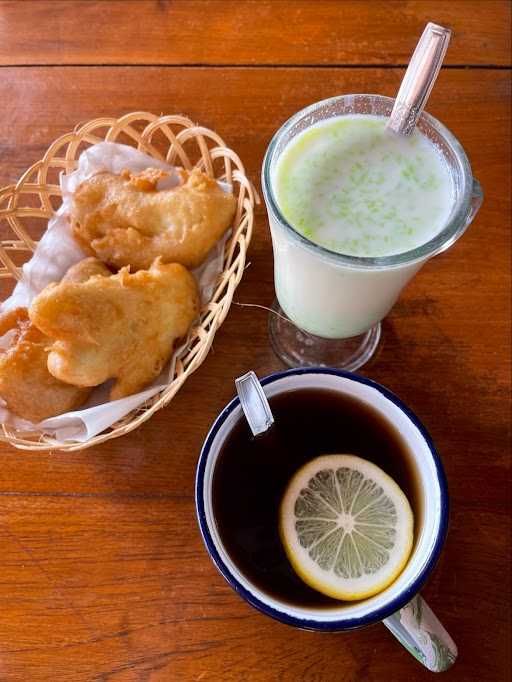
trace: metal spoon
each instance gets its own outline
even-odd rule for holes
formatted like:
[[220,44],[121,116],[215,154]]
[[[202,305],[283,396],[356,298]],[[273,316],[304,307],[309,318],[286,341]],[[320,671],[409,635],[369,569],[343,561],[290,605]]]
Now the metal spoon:
[[386,127],[400,135],[407,136],[412,133],[419,117],[423,110],[439,72],[446,52],[451,35],[451,30],[430,22],[426,26],[416,47],[401,84],[390,116]]
[[269,404],[262,387],[254,371],[250,371],[235,380],[236,389],[240,400],[241,406],[253,434],[255,436],[262,434],[270,428],[274,422],[274,418],[270,409]]

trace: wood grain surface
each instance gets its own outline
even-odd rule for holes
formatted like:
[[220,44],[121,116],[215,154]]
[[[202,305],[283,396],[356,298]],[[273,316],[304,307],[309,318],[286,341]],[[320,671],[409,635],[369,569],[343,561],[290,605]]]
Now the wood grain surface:
[[[254,64],[341,65],[406,64],[426,22],[433,21],[450,27],[456,37],[446,57],[446,63],[452,65],[510,65],[510,35],[506,29],[510,22],[511,4],[505,0],[453,0],[449,2],[380,0],[179,0],[141,1],[137,0],[13,0],[0,3],[0,48],[4,63],[13,64]],[[23,30],[22,37],[16,29],[21,26]]]
[[[202,544],[195,517],[193,487],[198,454],[210,424],[233,394],[233,378],[252,368],[262,375],[281,367],[268,345],[266,312],[237,304],[270,305],[274,295],[271,246],[264,208],[260,206],[247,270],[229,315],[205,363],[167,407],[132,434],[78,454],[31,454],[0,446],[0,682],[153,682],[209,680],[371,682],[432,679],[380,625],[342,635],[297,631],[264,617],[241,600],[217,573]],[[405,62],[426,20],[446,21],[457,28],[448,63],[501,66],[509,64],[509,3],[503,2],[75,2],[0,2],[0,186],[10,183],[41,155],[53,139],[86,119],[143,109],[158,113],[182,113],[217,130],[240,155],[257,186],[264,151],[275,129],[294,111],[313,101],[344,92],[395,93],[404,69],[391,67]],[[463,143],[486,197],[477,219],[453,249],[431,261],[411,283],[383,325],[383,339],[377,354],[361,371],[396,392],[423,419],[441,453],[448,476],[452,507],[450,530],[443,554],[423,593],[459,646],[459,660],[444,680],[499,682],[510,679],[510,73],[509,68],[450,68],[442,71],[428,107]]]

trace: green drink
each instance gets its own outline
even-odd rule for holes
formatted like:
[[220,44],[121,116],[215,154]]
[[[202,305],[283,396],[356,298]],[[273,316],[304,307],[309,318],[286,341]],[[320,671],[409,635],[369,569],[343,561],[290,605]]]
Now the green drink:
[[386,118],[368,115],[355,115],[333,118],[315,125],[296,137],[283,152],[277,165],[274,185],[277,201],[284,216],[293,227],[310,240],[337,253],[356,256],[388,256],[414,249],[434,237],[446,223],[454,202],[451,176],[445,160],[434,144],[417,130],[409,137],[398,136],[385,128]]

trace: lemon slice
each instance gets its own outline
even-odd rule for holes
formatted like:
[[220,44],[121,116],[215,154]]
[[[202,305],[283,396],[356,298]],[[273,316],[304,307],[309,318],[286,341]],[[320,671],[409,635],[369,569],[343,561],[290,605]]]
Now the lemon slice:
[[319,456],[303,466],[292,478],[285,492],[280,509],[280,536],[287,555],[295,571],[308,585],[322,593],[340,600],[357,600],[371,596],[381,591],[394,581],[403,569],[411,552],[413,540],[413,515],[408,500],[395,482],[383,471],[373,463],[352,455],[335,455]]

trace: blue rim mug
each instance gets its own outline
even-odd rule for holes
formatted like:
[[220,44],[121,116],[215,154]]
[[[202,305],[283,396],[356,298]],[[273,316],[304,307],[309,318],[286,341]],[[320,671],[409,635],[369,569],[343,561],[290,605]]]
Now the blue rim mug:
[[370,405],[398,429],[408,448],[421,496],[423,512],[420,519],[416,519],[416,542],[408,563],[396,580],[382,592],[359,602],[340,602],[339,608],[298,607],[266,593],[241,572],[225,548],[214,515],[212,501],[212,482],[218,455],[227,436],[242,414],[239,398],[235,397],[221,412],[210,429],[201,451],[196,478],[196,508],[200,528],[207,551],[222,575],[240,596],[263,613],[289,625],[304,629],[335,632],[363,627],[381,621],[420,662],[432,671],[446,670],[456,660],[457,648],[450,636],[419,594],[420,589],[436,564],[445,540],[448,521],[448,491],[441,460],[427,431],[415,414],[388,389],[366,378],[349,372],[323,368],[299,368],[272,374],[261,380],[267,399],[281,392],[307,388],[323,388],[351,395]]

